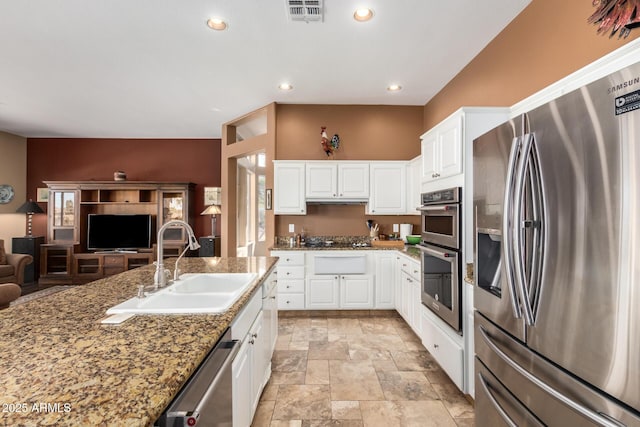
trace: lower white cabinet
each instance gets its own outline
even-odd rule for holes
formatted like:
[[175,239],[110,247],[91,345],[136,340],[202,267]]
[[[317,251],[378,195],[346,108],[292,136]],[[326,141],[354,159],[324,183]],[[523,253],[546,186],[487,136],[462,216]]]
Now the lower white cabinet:
[[404,255],[400,255],[397,259],[399,274],[399,280],[397,284],[399,291],[397,294],[400,299],[396,304],[396,309],[417,334],[420,335],[422,328],[422,323],[420,319],[421,297],[420,265],[419,262]]
[[396,299],[395,295],[397,278],[397,261],[400,257],[393,251],[381,251],[376,254],[375,271],[375,293],[374,308],[379,309],[392,309],[396,308],[395,303]]
[[278,266],[277,299],[277,307],[281,310],[301,310],[305,309],[305,253],[301,251],[272,251],[270,256],[279,257]]
[[268,378],[267,368],[269,360],[265,359],[265,348],[267,344],[264,333],[263,318],[263,312],[260,311],[246,336],[232,365],[233,423],[234,427],[249,427],[255,413],[261,393]]
[[264,334],[266,343],[264,347],[265,352],[264,357],[268,364],[266,371],[267,379],[270,375],[271,369],[271,357],[275,349],[275,345],[277,340],[278,332],[277,282],[277,271],[274,271],[265,281],[263,284],[262,305],[263,309]]
[[335,275],[315,275],[307,277],[306,281],[306,287],[305,291],[306,297],[306,309],[337,309],[340,307],[339,302],[339,276]]
[[370,309],[374,307],[374,281],[372,275],[360,274],[355,274],[351,275],[346,274],[342,275],[314,275],[307,278],[305,294],[306,294],[306,307],[309,309]]
[[422,329],[421,337],[423,345],[430,353],[460,390],[463,390],[464,376],[464,353],[462,343],[457,342],[448,335],[438,324],[438,319],[425,307],[421,307]]
[[372,276],[368,275],[340,275],[340,307],[348,309],[369,309],[374,307],[374,286]]

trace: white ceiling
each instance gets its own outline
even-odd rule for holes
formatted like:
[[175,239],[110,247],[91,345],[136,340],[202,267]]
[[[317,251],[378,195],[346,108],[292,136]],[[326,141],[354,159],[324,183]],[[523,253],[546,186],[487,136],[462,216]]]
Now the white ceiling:
[[[324,23],[287,22],[285,0],[0,0],[0,130],[27,137],[163,138],[218,138],[221,134],[221,124],[274,101],[280,103],[424,105],[476,55],[532,0],[325,0]],[[227,32],[212,31],[204,24],[210,16],[222,16],[230,23]],[[355,8],[369,6],[376,12],[372,22],[358,23],[352,17]],[[285,94],[277,89],[278,83],[289,80],[295,89]],[[392,94],[385,89],[391,83],[401,84],[404,90]]]

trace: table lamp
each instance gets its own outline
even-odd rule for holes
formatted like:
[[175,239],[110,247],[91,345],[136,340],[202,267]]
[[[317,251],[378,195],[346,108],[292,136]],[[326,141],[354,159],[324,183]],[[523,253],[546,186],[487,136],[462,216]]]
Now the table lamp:
[[222,213],[222,212],[220,208],[220,205],[215,205],[215,204],[207,207],[201,214],[202,215],[211,215],[212,231],[212,237],[215,237],[216,229],[216,223],[217,217],[215,216]]
[[39,214],[44,212],[37,203],[31,199],[22,205],[15,211],[18,213],[26,213],[28,218],[28,237],[32,237],[32,218],[33,214]]

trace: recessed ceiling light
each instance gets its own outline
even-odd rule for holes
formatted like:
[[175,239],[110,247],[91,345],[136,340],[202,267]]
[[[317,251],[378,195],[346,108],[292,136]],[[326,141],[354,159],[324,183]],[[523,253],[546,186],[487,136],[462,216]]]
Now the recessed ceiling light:
[[226,30],[228,26],[226,22],[221,18],[217,18],[215,17],[207,20],[207,26],[212,29],[214,30],[221,31]]
[[392,84],[387,87],[388,92],[389,91],[392,92],[396,92],[401,90],[402,88],[403,87],[397,84]]
[[279,89],[284,91],[288,91],[293,89],[293,86],[289,83],[281,83],[278,87]]
[[373,17],[374,13],[372,9],[366,8],[360,8],[355,11],[353,16],[355,20],[359,22],[364,22],[368,21]]

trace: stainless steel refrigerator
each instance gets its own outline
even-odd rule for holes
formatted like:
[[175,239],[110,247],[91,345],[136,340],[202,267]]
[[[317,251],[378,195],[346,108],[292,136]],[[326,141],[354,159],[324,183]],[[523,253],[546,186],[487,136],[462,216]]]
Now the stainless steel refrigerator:
[[640,426],[640,63],[574,91],[498,127],[474,140],[475,278],[475,354],[476,426],[580,426],[585,425]]

